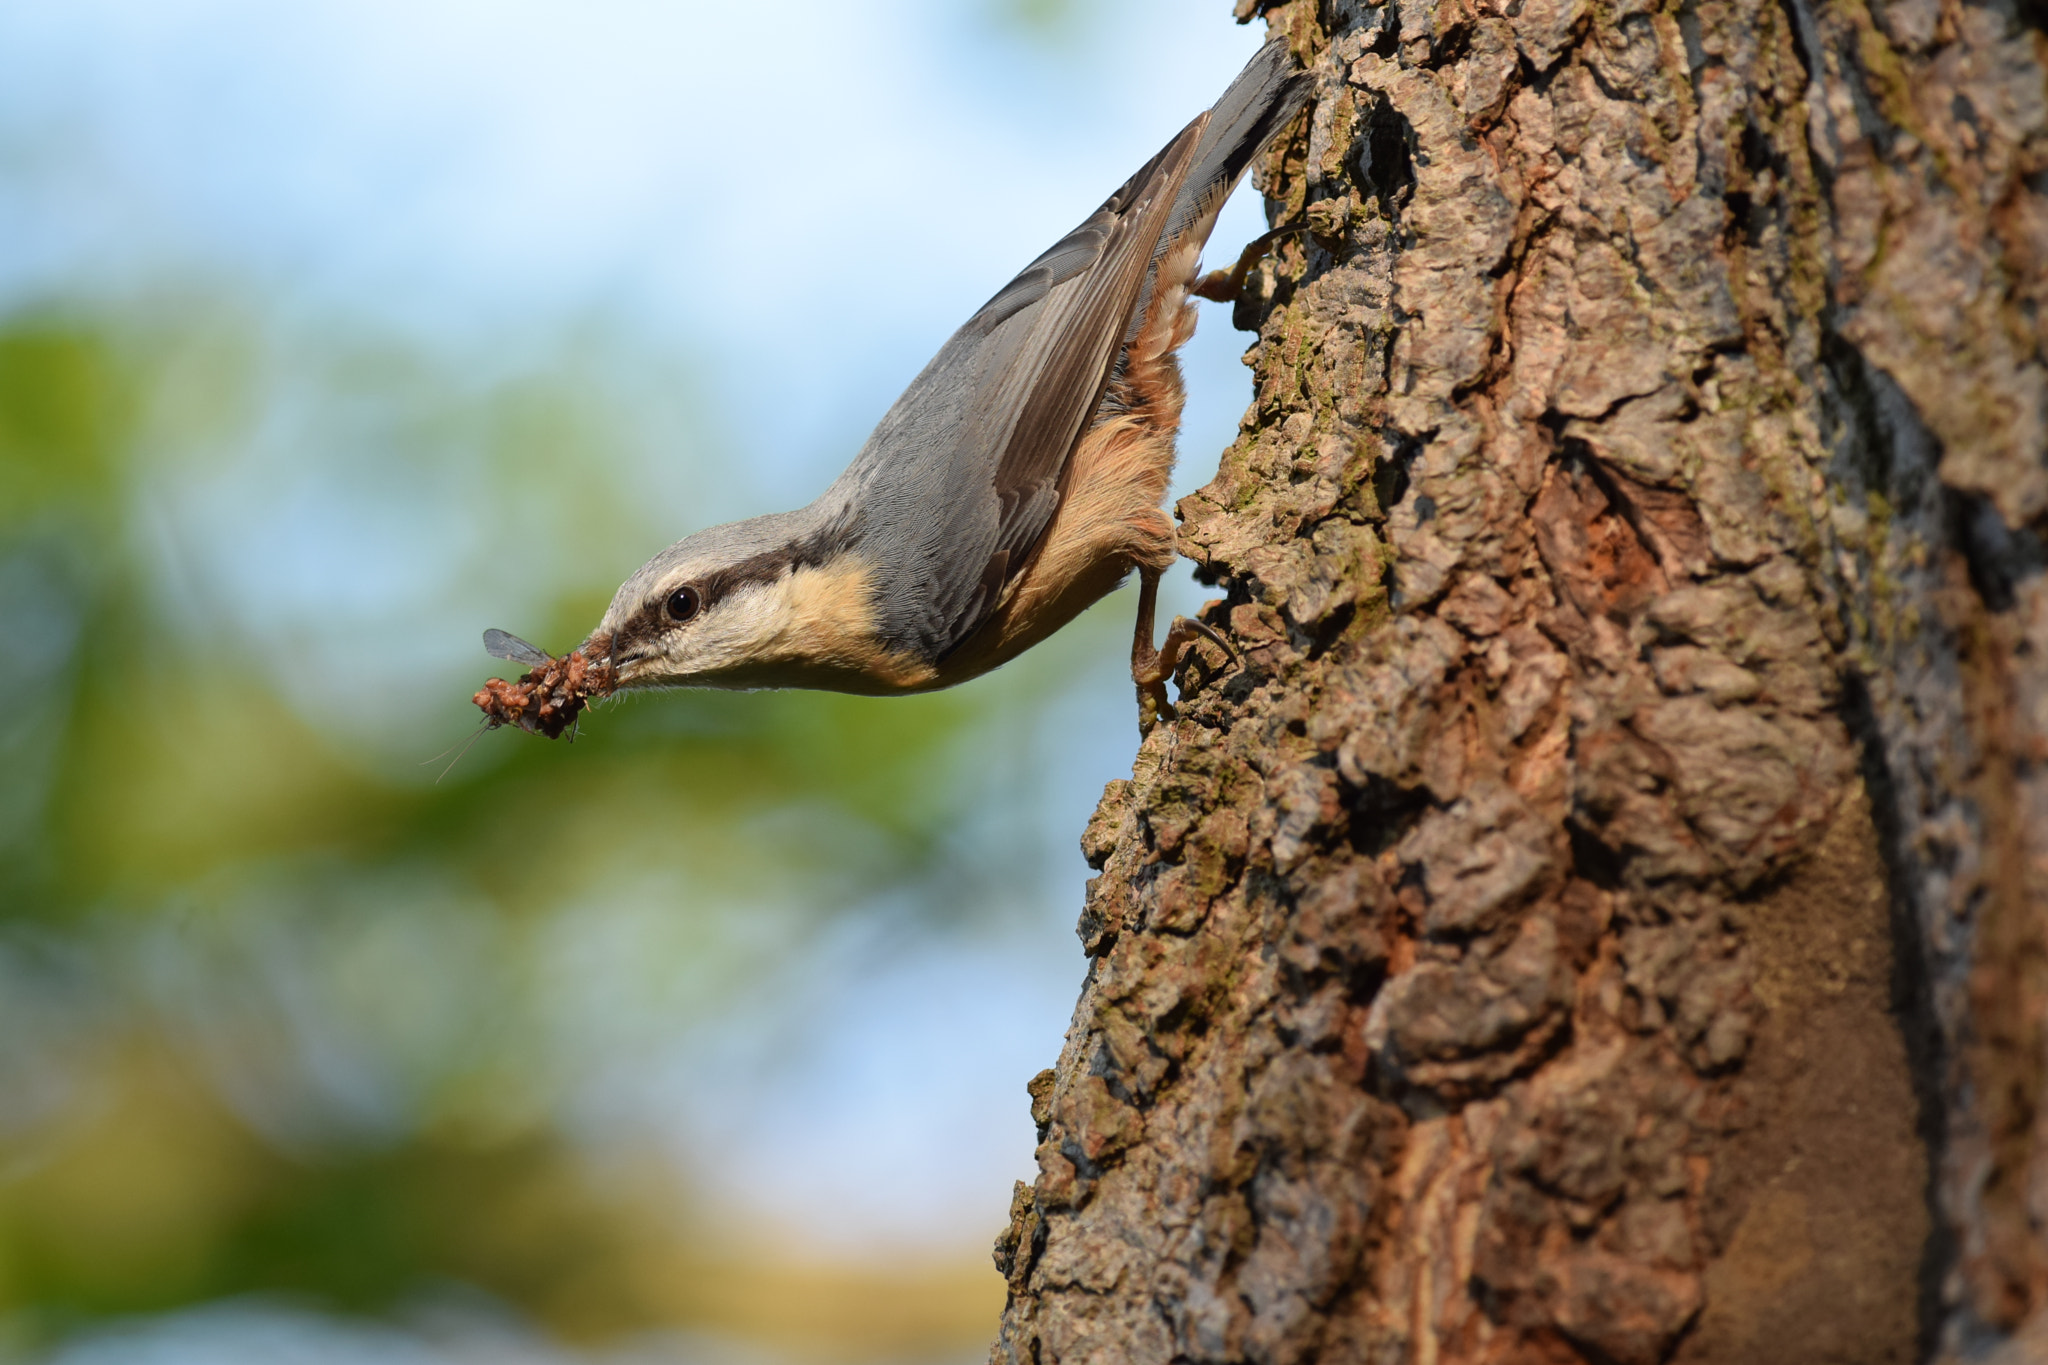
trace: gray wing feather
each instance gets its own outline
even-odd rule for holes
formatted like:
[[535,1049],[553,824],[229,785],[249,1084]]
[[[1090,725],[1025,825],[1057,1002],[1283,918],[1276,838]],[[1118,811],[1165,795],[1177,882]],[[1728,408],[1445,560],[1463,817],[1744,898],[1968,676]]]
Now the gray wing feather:
[[1053,287],[1087,271],[1100,257],[1114,220],[1105,208],[1038,257],[975,314],[966,326],[986,333],[1025,308],[1043,300]]

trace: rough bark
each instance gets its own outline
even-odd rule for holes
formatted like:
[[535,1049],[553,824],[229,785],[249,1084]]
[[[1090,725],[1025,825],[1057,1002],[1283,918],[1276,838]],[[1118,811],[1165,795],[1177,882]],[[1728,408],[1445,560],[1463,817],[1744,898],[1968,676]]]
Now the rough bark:
[[1155,728],[1088,828],[1087,981],[1060,1063],[1031,1084],[1041,1175],[1018,1193],[996,1257],[1012,1288],[995,1359],[1020,1362],[1861,1362],[2048,1359],[2048,1115],[2042,1107],[2048,992],[2048,318],[2048,46],[2034,0],[1540,0],[1299,0],[1266,9],[1316,73],[1317,104],[1262,172],[1276,222],[1308,224],[1253,277],[1236,319],[1255,331],[1256,399],[1214,482],[1182,503],[1183,547],[1228,595],[1213,611],[1246,657],[1193,664],[1179,720]]

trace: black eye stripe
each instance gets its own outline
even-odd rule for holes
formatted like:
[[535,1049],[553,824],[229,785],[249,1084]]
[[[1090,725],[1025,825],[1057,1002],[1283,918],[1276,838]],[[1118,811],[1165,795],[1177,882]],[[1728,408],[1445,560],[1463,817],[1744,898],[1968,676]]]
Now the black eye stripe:
[[[674,591],[666,598],[644,603],[636,619],[646,624],[633,628],[654,635],[751,586],[771,584],[797,569],[826,564],[845,548],[853,531],[853,520],[844,516],[801,540],[702,573],[695,583]],[[677,598],[686,591],[694,595],[695,606],[686,617],[677,617],[673,608]]]
[[664,605],[665,613],[671,621],[680,624],[691,620],[701,610],[702,598],[697,589],[686,585],[677,589],[669,595]]

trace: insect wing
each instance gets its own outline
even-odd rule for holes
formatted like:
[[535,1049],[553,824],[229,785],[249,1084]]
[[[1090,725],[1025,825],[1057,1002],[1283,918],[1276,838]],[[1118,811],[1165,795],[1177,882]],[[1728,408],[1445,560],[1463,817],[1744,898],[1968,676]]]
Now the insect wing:
[[505,631],[493,628],[485,631],[483,637],[484,646],[487,653],[496,658],[535,667],[545,666],[551,662],[551,656],[530,643]]

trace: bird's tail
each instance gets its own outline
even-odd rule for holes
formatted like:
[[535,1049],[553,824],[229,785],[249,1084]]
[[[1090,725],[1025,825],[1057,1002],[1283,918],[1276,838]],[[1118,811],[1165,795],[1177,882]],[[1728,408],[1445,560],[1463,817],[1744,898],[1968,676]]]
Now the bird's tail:
[[1185,396],[1175,352],[1194,332],[1197,316],[1189,298],[1200,264],[1200,255],[1222,206],[1254,158],[1308,104],[1312,82],[1294,58],[1284,38],[1268,42],[1237,77],[1212,109],[1195,120],[1127,184],[1111,202],[1129,202],[1160,172],[1170,154],[1194,135],[1165,224],[1154,244],[1145,277],[1097,409],[1096,423],[1107,416],[1126,419],[1149,440],[1163,441],[1167,456],[1159,465],[1160,485],[1152,499],[1162,494]]
[[1312,80],[1295,59],[1285,37],[1275,37],[1254,56],[1213,107],[1161,238],[1159,250],[1162,254],[1194,231],[1205,240],[1218,212],[1250,164],[1310,101]]

